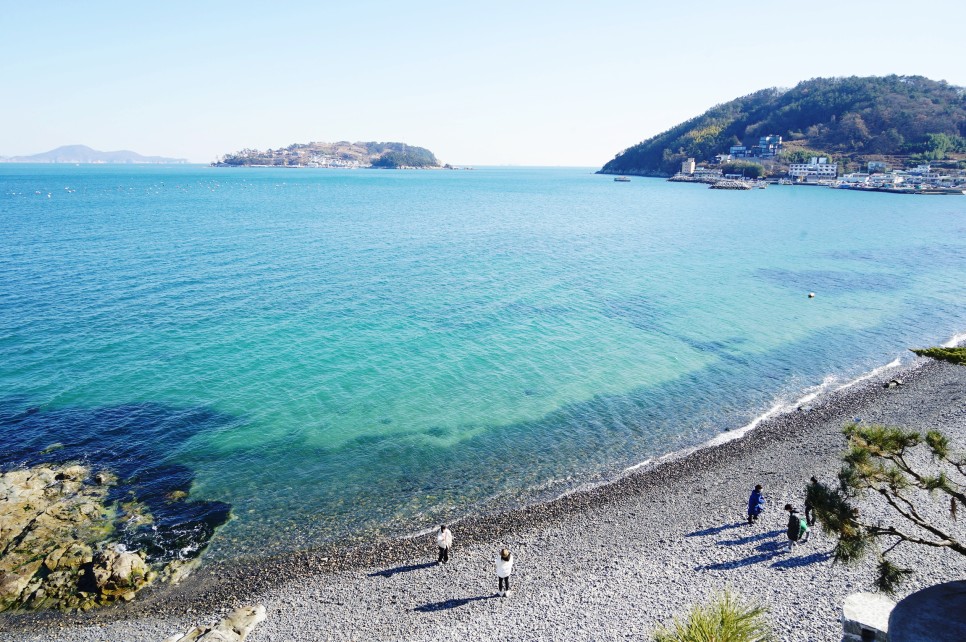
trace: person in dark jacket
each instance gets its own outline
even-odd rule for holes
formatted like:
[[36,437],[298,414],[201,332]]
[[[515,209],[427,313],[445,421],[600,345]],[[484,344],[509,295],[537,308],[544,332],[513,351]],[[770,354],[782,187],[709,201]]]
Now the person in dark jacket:
[[765,499],[762,493],[763,488],[761,484],[756,485],[749,498],[748,505],[748,524],[750,525],[755,523],[763,510],[765,505]]
[[790,504],[786,504],[784,510],[789,511],[789,517],[786,531],[789,542],[789,551],[800,541],[806,541],[808,534],[807,522],[803,525],[803,519],[798,511]]
[[816,477],[812,476],[810,482],[806,488],[806,499],[804,504],[805,516],[808,527],[814,526],[815,520],[814,505],[810,502],[809,497],[812,490],[819,483]]

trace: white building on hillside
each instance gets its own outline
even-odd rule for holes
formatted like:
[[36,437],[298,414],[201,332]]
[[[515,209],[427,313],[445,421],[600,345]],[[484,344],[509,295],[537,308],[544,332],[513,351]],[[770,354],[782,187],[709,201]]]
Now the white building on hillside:
[[681,163],[681,173],[687,175],[692,175],[695,170],[695,158],[689,158]]
[[795,178],[810,179],[834,179],[837,175],[837,163],[829,163],[827,157],[812,157],[809,163],[794,163],[790,165],[789,171],[789,175]]

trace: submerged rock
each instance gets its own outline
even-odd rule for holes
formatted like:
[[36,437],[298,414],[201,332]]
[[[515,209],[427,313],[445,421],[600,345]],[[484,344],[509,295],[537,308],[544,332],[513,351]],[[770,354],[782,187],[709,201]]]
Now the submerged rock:
[[244,641],[257,624],[265,620],[267,616],[265,607],[261,604],[239,608],[215,625],[204,627],[199,626],[182,636],[174,635],[164,640],[164,642],[240,642]]

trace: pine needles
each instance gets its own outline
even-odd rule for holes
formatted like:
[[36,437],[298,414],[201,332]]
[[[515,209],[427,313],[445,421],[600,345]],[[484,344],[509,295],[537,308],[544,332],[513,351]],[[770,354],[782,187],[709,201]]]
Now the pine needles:
[[728,591],[724,591],[709,603],[695,606],[684,621],[675,618],[671,624],[660,627],[655,633],[654,642],[766,642],[773,639],[766,616],[768,612],[767,607],[756,603],[745,603]]

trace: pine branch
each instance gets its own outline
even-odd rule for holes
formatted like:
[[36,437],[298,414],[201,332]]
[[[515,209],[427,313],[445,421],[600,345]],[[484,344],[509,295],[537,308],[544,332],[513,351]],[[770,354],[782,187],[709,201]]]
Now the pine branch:
[[[903,510],[890,494],[881,488],[878,493],[901,515],[911,522],[941,539],[943,543],[936,543],[913,536],[904,534],[891,526],[887,529],[875,528],[883,534],[892,534],[901,537],[907,541],[937,547],[948,547],[966,556],[966,548],[956,540],[932,525],[919,516],[912,507],[908,512]],[[902,499],[908,504],[908,500]]]
[[950,539],[946,539],[938,541],[931,540],[901,532],[896,528],[891,526],[886,528],[876,527],[876,533],[869,534],[876,537],[887,536],[893,536],[897,537],[902,541],[938,548],[949,548],[961,553],[966,554],[966,550],[954,540]]
[[902,472],[904,472],[914,478],[919,484],[921,486],[923,478],[906,462],[903,456],[904,449],[893,456],[887,457],[887,458],[899,467]]

